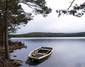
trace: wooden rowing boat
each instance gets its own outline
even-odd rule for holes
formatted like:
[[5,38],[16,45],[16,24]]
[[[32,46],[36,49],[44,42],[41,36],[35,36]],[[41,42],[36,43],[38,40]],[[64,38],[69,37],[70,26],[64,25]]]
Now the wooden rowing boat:
[[41,47],[37,49],[36,49],[31,52],[30,53],[28,57],[30,57],[28,58],[32,60],[32,61],[36,60],[40,60],[45,58],[49,56],[50,55],[51,55],[53,48],[51,47]]

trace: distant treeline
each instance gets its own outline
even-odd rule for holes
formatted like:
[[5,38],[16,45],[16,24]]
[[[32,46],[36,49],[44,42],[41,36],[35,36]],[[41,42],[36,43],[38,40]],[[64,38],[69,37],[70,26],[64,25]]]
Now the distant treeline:
[[38,32],[34,32],[32,33],[23,34],[11,35],[8,36],[12,37],[84,37],[85,36],[85,32],[75,33],[50,33]]

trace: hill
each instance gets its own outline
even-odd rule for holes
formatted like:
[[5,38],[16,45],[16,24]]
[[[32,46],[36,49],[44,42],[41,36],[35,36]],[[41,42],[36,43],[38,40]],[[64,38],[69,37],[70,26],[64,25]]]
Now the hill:
[[13,37],[84,37],[85,36],[85,32],[75,33],[54,33],[42,32],[31,32],[33,33],[22,34],[10,35],[8,36]]

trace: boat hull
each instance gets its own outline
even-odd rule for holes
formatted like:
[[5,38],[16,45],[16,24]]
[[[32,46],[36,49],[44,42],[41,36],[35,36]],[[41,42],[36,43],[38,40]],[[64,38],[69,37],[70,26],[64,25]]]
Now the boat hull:
[[41,62],[47,59],[48,59],[48,57],[52,54],[48,54],[50,55],[44,57],[40,59],[33,58],[29,57],[29,61],[33,62],[37,62],[35,61],[40,62]]
[[41,59],[34,59],[29,57],[26,63],[30,65],[35,66],[47,60],[49,59],[47,58],[49,58],[51,54],[50,55]]
[[42,48],[39,48],[31,52],[28,57],[28,61],[26,62],[31,63],[40,63],[46,60],[47,58],[48,60],[48,58],[52,53],[52,48],[44,47],[40,47]]

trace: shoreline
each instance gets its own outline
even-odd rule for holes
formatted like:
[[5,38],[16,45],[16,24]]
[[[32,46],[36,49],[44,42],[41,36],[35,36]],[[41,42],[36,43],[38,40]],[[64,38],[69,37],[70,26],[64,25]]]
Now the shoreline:
[[14,38],[10,38],[10,40],[17,39],[85,39],[85,37],[18,37]]
[[[5,48],[1,46],[0,47],[0,67],[19,67],[21,65],[21,61],[16,59],[10,59],[12,58],[6,59],[5,56]],[[8,52],[9,50],[9,54],[15,50],[23,48],[25,48],[25,45],[23,43],[19,42],[14,42],[10,41],[9,44],[8,48],[9,46]]]

